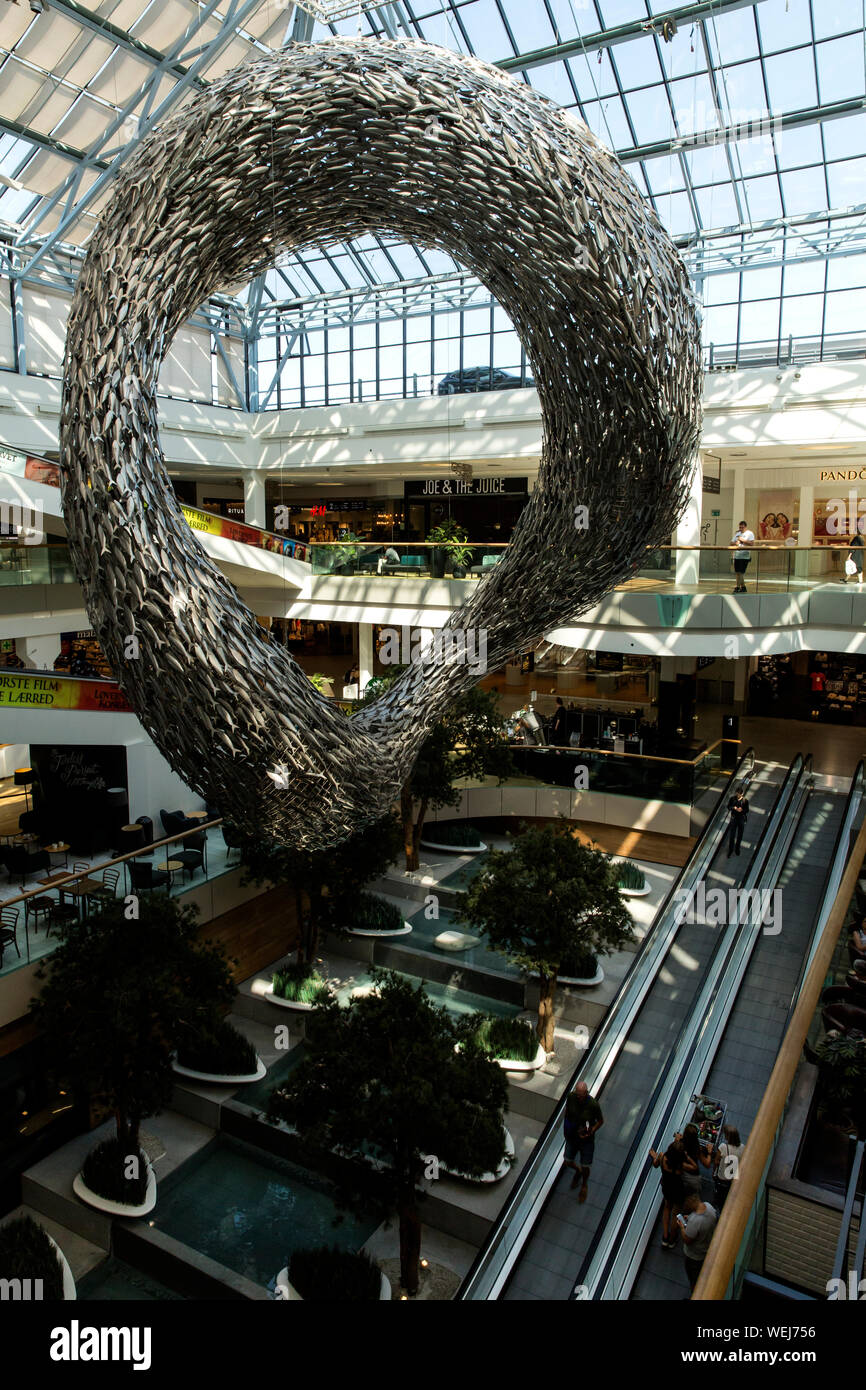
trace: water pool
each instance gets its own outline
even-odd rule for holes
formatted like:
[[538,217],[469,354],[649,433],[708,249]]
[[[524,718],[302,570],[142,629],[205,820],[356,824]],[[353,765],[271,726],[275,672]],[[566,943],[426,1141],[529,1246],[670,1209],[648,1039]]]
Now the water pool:
[[273,1064],[264,1078],[257,1082],[246,1085],[237,1094],[234,1099],[240,1104],[262,1112],[266,1110],[270,1095],[274,1088],[284,1083],[301,1062],[306,1054],[306,1046],[301,1042],[286,1053],[284,1057]]
[[81,1301],[182,1301],[182,1297],[154,1279],[141,1273],[131,1266],[113,1256],[109,1256],[77,1283],[77,1298]]
[[363,1218],[338,1211],[330,1184],[309,1170],[234,1139],[221,1136],[205,1152],[200,1161],[181,1175],[157,1204],[154,1224],[166,1233],[260,1285],[267,1286],[295,1250],[324,1245],[337,1245],[340,1249],[359,1250],[381,1223],[377,1217]]
[[425,909],[421,909],[408,918],[413,928],[413,932],[407,943],[413,948],[430,952],[438,958],[449,958],[458,970],[461,964],[480,967],[495,973],[517,979],[521,976],[520,968],[514,964],[503,954],[487,947],[485,937],[481,933],[479,945],[460,952],[448,951],[434,945],[435,938],[443,931],[453,928],[471,934],[476,934],[471,927],[459,922],[455,913],[448,909],[440,908],[438,920],[428,920],[425,916]]
[[[481,1012],[505,1018],[516,1017],[522,1010],[522,1006],[508,1003],[461,989],[459,985],[460,969],[455,967],[451,983],[444,985],[402,972],[395,972],[408,981],[416,988],[421,985],[433,1003],[444,1007],[452,1014],[458,1017],[477,1012]],[[368,972],[360,971],[337,989],[337,995],[342,1003],[346,1002],[354,990],[371,986],[374,980]],[[438,924],[427,924],[437,926],[438,930],[444,930],[441,920]]]

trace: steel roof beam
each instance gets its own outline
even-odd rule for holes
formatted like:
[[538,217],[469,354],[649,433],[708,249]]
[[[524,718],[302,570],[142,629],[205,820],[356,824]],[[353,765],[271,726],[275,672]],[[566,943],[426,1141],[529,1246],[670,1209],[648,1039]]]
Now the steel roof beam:
[[[72,20],[82,27],[113,43],[118,47],[159,67],[165,64],[167,56],[74,0],[45,0],[45,6]],[[173,62],[163,70],[178,78],[186,76],[189,69],[179,62]],[[197,79],[196,86],[203,88],[208,85],[204,79]]]
[[826,121],[862,114],[866,111],[866,98],[860,97],[823,106],[816,106],[798,111],[725,126],[675,138],[615,151],[616,157],[624,164],[640,162],[645,160],[676,155],[690,150],[777,134],[783,130],[800,128]]
[[523,71],[608,48],[643,37],[652,32],[660,34],[666,20],[684,27],[704,19],[717,18],[727,13],[753,7],[764,0],[700,0],[693,3],[653,15],[651,19],[635,20],[581,37],[501,60],[493,64],[506,71]]

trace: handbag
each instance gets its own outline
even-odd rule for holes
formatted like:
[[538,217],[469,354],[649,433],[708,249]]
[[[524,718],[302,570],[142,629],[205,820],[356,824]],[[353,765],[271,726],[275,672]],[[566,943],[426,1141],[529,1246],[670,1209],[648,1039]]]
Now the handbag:
[[845,571],[847,575],[852,576],[857,573],[857,567],[853,559],[849,557],[845,561]]

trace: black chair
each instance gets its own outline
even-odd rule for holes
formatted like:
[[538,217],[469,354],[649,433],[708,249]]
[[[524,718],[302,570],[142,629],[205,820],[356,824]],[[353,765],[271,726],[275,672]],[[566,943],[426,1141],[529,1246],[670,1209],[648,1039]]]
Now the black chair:
[[95,904],[97,908],[115,900],[117,895],[117,887],[120,877],[120,870],[107,869],[102,872],[102,885],[87,895],[87,905]]
[[170,874],[165,871],[155,869],[151,863],[141,863],[131,860],[127,862],[127,866],[133,891],[150,891],[165,886],[170,880]]
[[17,941],[17,928],[19,916],[19,909],[14,907],[0,909],[0,967],[2,967],[6,945],[14,944],[17,955],[21,958],[21,953]]
[[34,918],[34,931],[38,930],[40,917],[45,919],[47,928],[50,922],[51,913],[55,905],[55,900],[49,895],[42,895],[25,900],[25,927],[29,926],[30,917]]
[[196,834],[190,835],[184,840],[180,842],[180,849],[172,851],[169,857],[182,864],[185,873],[191,878],[196,869],[201,868],[206,874],[206,833],[202,830]]
[[188,819],[181,811],[172,812],[161,810],[160,814],[165,836],[170,837],[180,834],[189,829],[195,828],[196,822]]
[[50,857],[46,851],[38,849],[33,849],[25,845],[13,845],[7,848],[6,862],[10,878],[19,878],[22,888],[26,878],[45,868],[50,868]]
[[[224,821],[221,827],[223,837],[227,852],[234,850],[242,851],[243,846],[243,841],[236,827],[229,823]],[[228,852],[226,857],[228,860]]]
[[46,935],[50,935],[54,928],[65,924],[79,921],[79,908],[75,904],[59,901],[53,905],[49,915]]

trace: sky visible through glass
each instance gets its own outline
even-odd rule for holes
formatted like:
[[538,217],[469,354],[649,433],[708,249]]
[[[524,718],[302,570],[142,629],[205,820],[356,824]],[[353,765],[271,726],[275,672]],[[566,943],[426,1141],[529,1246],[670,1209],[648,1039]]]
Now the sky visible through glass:
[[[752,344],[783,354],[788,340],[811,341],[833,353],[862,346],[866,290],[866,0],[761,0],[736,8],[723,0],[666,34],[653,17],[686,9],[672,0],[398,0],[331,25],[314,24],[313,40],[335,33],[417,37],[500,64],[590,127],[619,157],[687,257],[704,310],[704,341],[724,357]],[[0,219],[47,234],[60,218],[63,202],[45,212],[69,166],[48,149],[36,147],[20,133],[23,128],[89,151],[145,72],[144,64],[102,38],[52,14],[50,30],[25,20],[0,22],[0,113],[13,115],[0,129],[0,173],[22,185],[0,190]],[[378,376],[399,386],[462,366],[488,364],[492,344],[496,366],[520,370],[520,348],[500,313],[478,308],[464,314],[462,355],[456,314],[427,318],[379,325]],[[267,280],[268,294],[284,300],[454,272],[456,264],[443,252],[370,236],[351,245],[313,248],[285,257]],[[198,7],[192,0],[102,0],[99,14],[161,52],[168,51]],[[216,63],[202,72],[206,80],[291,36],[290,9],[282,0],[264,0]],[[303,337],[305,395],[325,389],[324,336],[318,329]],[[329,333],[330,384],[348,376],[348,345],[337,329]],[[356,352],[376,354],[374,327],[355,329]],[[291,396],[300,386],[294,353],[285,366],[285,387]],[[372,360],[362,356],[351,369],[368,383],[377,377]],[[263,344],[263,365],[286,347],[273,338]],[[100,208],[97,201],[78,224],[85,232]],[[263,321],[266,335],[277,327],[273,313]],[[562,54],[538,54],[554,45],[566,45]],[[134,76],[122,77],[130,63],[138,63]]]

